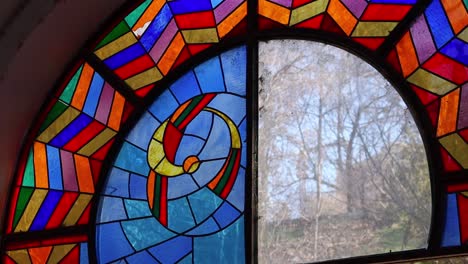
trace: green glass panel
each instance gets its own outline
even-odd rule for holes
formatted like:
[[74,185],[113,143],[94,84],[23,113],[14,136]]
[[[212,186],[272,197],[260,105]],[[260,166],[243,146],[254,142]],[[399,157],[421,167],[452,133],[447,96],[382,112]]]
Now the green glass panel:
[[43,132],[50,124],[66,110],[68,106],[64,103],[60,101],[57,101],[57,102],[53,107],[47,116],[40,128],[39,133]]
[[124,21],[122,21],[96,46],[96,50],[102,47],[116,39],[121,36],[130,31],[130,29],[126,22]]
[[74,93],[80,76],[83,68],[83,66],[81,66],[72,78],[62,93],[60,97],[61,100],[69,104],[70,103]]
[[125,19],[125,20],[131,28],[132,27],[133,27],[137,21],[141,16],[143,12],[144,12],[151,2],[150,0],[147,0],[138,7],[128,15]]
[[18,198],[17,205],[14,218],[13,227],[16,227],[27,205],[29,200],[33,193],[34,189],[30,188],[21,188]]
[[23,177],[22,186],[31,187],[35,187],[35,183],[34,178],[35,177],[34,173],[34,169],[33,154],[32,150],[31,150],[28,157],[24,173]]
[[155,187],[154,197],[153,212],[157,218],[158,217],[161,215],[159,214],[160,208],[160,204],[161,186],[161,176],[158,175],[156,176]]

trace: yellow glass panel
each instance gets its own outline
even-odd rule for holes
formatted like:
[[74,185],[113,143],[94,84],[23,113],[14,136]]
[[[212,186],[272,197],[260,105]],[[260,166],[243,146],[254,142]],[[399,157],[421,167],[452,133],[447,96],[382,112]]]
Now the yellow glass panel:
[[291,14],[291,18],[289,24],[291,26],[313,17],[321,13],[325,12],[326,9],[329,2],[329,0],[318,0],[310,3],[297,8],[293,10]]
[[195,43],[215,43],[219,41],[216,28],[206,28],[206,29],[184,30],[183,29],[182,34],[186,42],[190,44]]
[[439,140],[443,147],[462,165],[464,169],[468,169],[468,144],[465,143],[464,139],[460,137],[457,133],[454,133]]
[[154,139],[162,143],[163,141],[164,134],[167,126],[168,125],[168,121],[165,121],[164,123],[160,125],[160,126],[155,132],[153,136]]
[[116,132],[108,128],[104,130],[92,140],[78,151],[78,155],[79,154],[89,157],[115,136]]
[[80,194],[80,195],[67,215],[63,223],[64,226],[70,226],[75,225],[88,205],[91,200],[92,196],[93,195],[85,194]]
[[290,10],[286,8],[268,1],[266,0],[259,0],[258,5],[259,14],[263,16],[271,19],[280,23],[284,25],[288,25],[289,21],[290,14]]
[[407,79],[409,82],[434,93],[441,95],[443,95],[457,87],[456,85],[429,72],[425,70],[420,68]]
[[237,127],[230,118],[223,113],[215,109],[211,108],[205,108],[206,110],[216,114],[217,115],[222,118],[224,122],[228,125],[230,132],[232,149],[233,148],[241,149],[241,142],[239,133],[237,129]]
[[442,98],[441,101],[439,116],[437,132],[437,136],[442,136],[447,134],[456,130],[457,122],[458,107],[459,101],[460,89],[456,89]]
[[397,51],[402,69],[403,75],[405,77],[409,76],[412,73],[419,67],[419,64],[416,52],[409,32],[406,32],[396,46]]
[[22,250],[7,251],[7,255],[11,257],[15,262],[23,264],[31,264],[31,263],[28,252],[26,249],[20,249]]
[[352,36],[355,37],[381,37],[388,36],[398,23],[396,22],[359,22],[355,29],[354,30]]
[[458,35],[458,39],[459,38],[465,41],[466,42],[468,42],[468,28],[466,28]]
[[228,34],[235,26],[239,24],[242,19],[246,17],[247,13],[247,2],[245,2],[239,7],[231,14],[221,22],[218,26],[218,31],[220,38],[222,38]]
[[33,148],[34,158],[35,180],[35,187],[40,188],[48,188],[49,186],[48,176],[48,172],[46,148],[45,144],[38,142],[34,142]]
[[24,232],[28,231],[38,211],[48,192],[47,190],[37,189],[36,189],[33,194],[15,230],[15,232]]
[[124,49],[128,47],[137,42],[137,40],[135,36],[134,36],[132,32],[129,32],[103,47],[96,51],[95,52],[96,56],[97,56],[102,60],[106,59]]
[[141,88],[159,80],[163,77],[160,71],[155,67],[154,67],[150,69],[132,77],[124,81],[134,90]]
[[163,158],[161,162],[156,166],[155,171],[160,174],[171,177],[172,176],[176,176],[180,175],[184,173],[183,167],[181,166],[177,166],[173,164],[168,160],[165,158]]
[[151,168],[154,169],[161,161],[165,156],[165,153],[163,148],[163,144],[153,139],[150,144],[148,151],[148,162]]
[[328,12],[337,23],[343,30],[347,35],[350,35],[355,26],[357,22],[357,20],[351,12],[338,0],[331,0],[328,8]]
[[48,143],[59,133],[78,116],[80,113],[79,111],[71,107],[70,107],[55,120],[48,128],[44,130],[40,136],[38,138],[39,141],[46,143]]
[[53,250],[52,250],[51,254],[47,263],[49,264],[58,263],[77,245],[75,244],[70,244],[68,245],[64,245],[54,246]]

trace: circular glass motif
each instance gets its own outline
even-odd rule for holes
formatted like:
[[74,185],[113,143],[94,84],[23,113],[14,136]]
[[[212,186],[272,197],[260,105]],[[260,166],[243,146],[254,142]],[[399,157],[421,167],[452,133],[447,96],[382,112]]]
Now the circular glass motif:
[[[229,102],[228,97],[239,98],[233,95],[209,93],[196,96],[183,103],[155,130],[147,150],[147,161],[151,169],[147,180],[147,194],[149,206],[153,215],[164,226],[175,233],[193,236],[204,235],[218,231],[236,220],[232,213],[225,212],[230,205],[225,201],[233,189],[241,164],[241,150],[242,146],[241,137],[236,123],[220,108],[224,108],[222,104],[210,104],[218,96],[221,101]],[[236,211],[238,216],[240,212]]]

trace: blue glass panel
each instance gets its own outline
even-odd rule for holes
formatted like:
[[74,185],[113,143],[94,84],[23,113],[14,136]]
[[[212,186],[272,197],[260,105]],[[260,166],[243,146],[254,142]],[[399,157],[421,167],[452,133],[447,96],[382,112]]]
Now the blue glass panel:
[[245,199],[244,201],[245,193],[245,170],[242,168],[240,168],[237,176],[236,181],[231,192],[228,196],[227,200],[237,208],[238,210],[243,211],[244,209]]
[[447,209],[445,223],[445,227],[442,240],[442,246],[446,247],[449,246],[460,246],[460,234],[459,225],[458,210],[456,194],[449,194],[447,197]]
[[149,173],[150,169],[147,162],[147,153],[141,149],[137,148],[136,146],[132,145],[127,142],[124,142],[116,160],[115,165],[123,169],[139,174],[146,177]]
[[[206,142],[201,139],[196,137],[190,136],[184,136],[181,141],[176,154],[175,161],[176,164],[182,165],[187,157],[194,155],[196,155],[200,152]],[[209,127],[207,127],[206,130],[209,130]]]
[[171,8],[175,15],[176,14],[181,14],[193,12],[211,10],[212,8],[210,0],[197,0],[196,4],[194,4],[193,0],[176,0],[178,1],[173,1],[169,2]]
[[168,89],[161,94],[155,102],[151,105],[149,110],[160,122],[165,121],[168,117],[172,115],[175,110],[179,107],[179,105],[176,100],[170,92]]
[[168,203],[168,218],[169,228],[179,233],[182,233],[196,225],[192,216],[190,208],[186,198],[181,198],[176,200],[170,201]]
[[170,177],[168,180],[168,191],[167,198],[170,199],[175,199],[185,195],[193,192],[198,189],[198,187],[190,175],[186,174],[183,175],[175,177]]
[[247,47],[243,46],[226,52],[221,55],[221,59],[222,63],[225,80],[227,91],[238,94],[242,96],[246,96],[246,48]]
[[98,261],[101,263],[107,263],[120,258],[131,254],[134,252],[132,248],[128,242],[121,228],[119,223],[111,223],[109,224],[97,225],[97,238],[96,236],[97,251],[96,252]]
[[195,68],[195,72],[201,88],[204,93],[217,92],[225,92],[225,87],[223,75],[220,64],[219,57],[214,57]]
[[152,215],[148,203],[148,201],[141,201],[125,199],[124,201],[125,207],[126,210],[129,218],[136,218],[150,216]]
[[129,241],[135,250],[141,250],[148,247],[152,246],[172,238],[175,234],[169,231],[163,226],[153,217],[148,218],[133,220],[122,222],[122,227]]
[[447,18],[443,8],[439,0],[434,0],[428,7],[425,12],[428,23],[433,36],[435,41],[438,48],[440,48],[445,44],[453,37],[453,33],[449,22]]
[[149,252],[158,259],[161,263],[175,263],[183,257],[192,251],[192,239],[184,236],[179,236],[172,239],[162,244],[149,249]]
[[245,118],[246,112],[246,102],[244,98],[228,94],[218,94],[208,105],[208,106],[216,109],[224,113],[237,125],[239,125],[241,121]]
[[168,5],[165,5],[158,14],[148,27],[140,39],[140,41],[146,50],[150,51],[153,46],[169,23],[173,16],[170,9]]
[[104,61],[107,66],[111,69],[113,70],[118,68],[140,57],[146,53],[145,49],[138,43],[132,45],[109,58]]
[[201,92],[198,83],[194,74],[192,70],[177,80],[174,84],[172,84],[170,88],[179,102],[179,103],[183,103],[190,99],[191,98],[196,96],[200,94]]
[[197,181],[198,185],[203,186],[205,185],[215,177],[217,172],[221,170],[221,169],[224,164],[225,160],[213,160],[215,161],[202,162],[198,170],[195,172],[193,174],[194,179]]
[[195,216],[197,223],[201,222],[210,215],[218,208],[222,201],[218,196],[209,189],[205,187],[194,193],[189,195],[189,199],[190,205]]
[[220,228],[212,217],[209,218],[191,231],[187,232],[187,235],[195,236],[199,235],[203,235],[212,233],[218,231]]
[[88,249],[88,243],[81,243],[80,246],[80,264],[89,264]]
[[218,232],[210,236],[202,237],[194,237],[194,263],[245,263],[244,227],[244,220],[242,216],[237,221],[222,232]]
[[442,47],[441,52],[447,56],[464,64],[465,66],[468,65],[468,43],[465,42],[459,39],[455,38],[450,42],[443,48]]
[[146,189],[147,183],[147,179],[144,177],[138,175],[132,174],[131,173],[130,180],[130,197],[134,199],[147,199]]
[[181,264],[192,264],[193,255],[191,254],[188,255],[178,262],[176,263]]
[[61,163],[60,158],[60,153],[58,149],[47,145],[46,147],[47,151],[47,157],[48,173],[49,185],[51,189],[62,190],[63,190]]
[[30,228],[30,231],[34,231],[43,230],[47,224],[62,196],[63,192],[59,191],[50,190],[47,195],[46,198],[42,204]]
[[232,223],[236,218],[240,216],[240,212],[233,207],[228,203],[224,202],[220,208],[215,212],[214,217],[216,221],[220,226],[222,228],[223,228]]
[[224,1],[222,0],[211,0],[212,7],[215,8],[222,2]]
[[91,123],[93,119],[87,115],[83,114],[81,114],[76,118],[64,129],[56,136],[54,138],[50,143],[50,145],[60,148],[64,146],[66,144],[74,137]]
[[129,134],[126,139],[130,142],[138,146],[143,149],[148,149],[149,144],[156,129],[160,126],[160,122],[157,121],[152,115],[147,112],[146,111]]
[[225,122],[219,116],[215,116],[212,129],[205,146],[204,147],[199,156],[199,160],[206,160],[224,158],[228,156],[230,149],[231,139],[229,130]]
[[208,136],[213,119],[213,115],[211,112],[203,111],[202,111],[188,124],[185,130],[185,133],[188,134],[196,135],[202,138],[206,139]]
[[104,223],[118,220],[122,220],[127,219],[127,215],[126,215],[122,200],[123,199],[111,197],[103,197],[99,205],[99,209],[100,211],[98,215],[100,215],[100,219],[98,219],[97,223]]
[[98,104],[102,89],[104,85],[104,80],[99,74],[95,73],[93,77],[91,85],[89,89],[88,93],[83,110],[83,112],[91,116],[95,116],[96,109]]
[[145,250],[144,250],[126,258],[127,263],[130,264],[144,264],[157,263],[157,261]]
[[129,197],[128,189],[129,179],[129,173],[114,167],[111,170],[111,171],[106,184],[105,185],[104,194],[112,195],[114,196]]

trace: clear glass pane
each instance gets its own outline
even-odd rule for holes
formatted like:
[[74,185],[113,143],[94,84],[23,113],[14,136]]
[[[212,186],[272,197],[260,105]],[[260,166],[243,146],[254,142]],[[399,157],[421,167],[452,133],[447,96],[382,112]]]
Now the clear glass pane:
[[259,262],[264,263],[281,263],[317,261],[426,247],[431,216],[431,195],[428,168],[423,144],[413,118],[398,93],[374,68],[350,53],[328,45],[298,40],[277,40],[260,43],[259,92],[259,241]]

